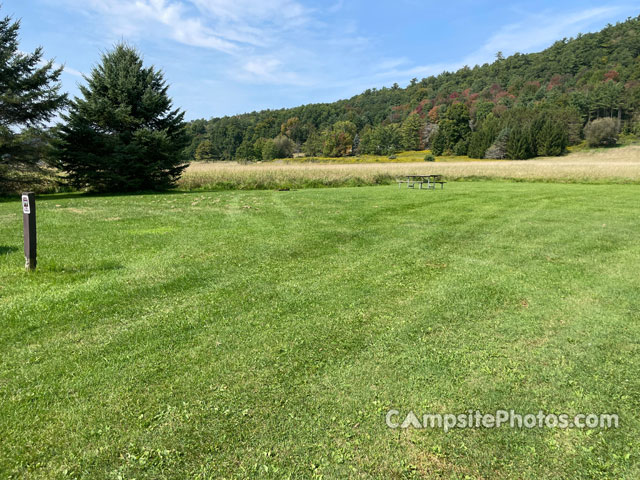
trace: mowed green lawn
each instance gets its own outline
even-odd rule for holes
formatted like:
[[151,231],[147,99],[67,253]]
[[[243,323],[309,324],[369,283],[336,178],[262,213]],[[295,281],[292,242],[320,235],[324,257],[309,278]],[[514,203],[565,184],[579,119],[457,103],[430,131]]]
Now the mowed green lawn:
[[[39,268],[33,275],[23,271],[21,206],[17,200],[0,204],[0,478],[174,479],[241,478],[634,478],[640,477],[640,187],[631,185],[570,185],[485,182],[448,184],[442,192],[381,187],[315,189],[295,191],[209,192],[107,197],[53,196],[39,198]],[[619,429],[452,429],[389,429],[384,420],[389,409],[419,414],[513,409],[521,413],[618,413]]]

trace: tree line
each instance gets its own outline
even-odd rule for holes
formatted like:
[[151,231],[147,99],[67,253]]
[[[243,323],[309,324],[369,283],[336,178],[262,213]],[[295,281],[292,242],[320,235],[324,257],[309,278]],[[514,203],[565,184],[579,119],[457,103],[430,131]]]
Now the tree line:
[[640,135],[640,20],[640,16],[605,28],[601,31],[555,42],[550,48],[538,53],[513,55],[507,58],[498,53],[493,63],[441,74],[420,80],[413,79],[405,89],[395,84],[390,88],[370,89],[350,99],[331,103],[307,105],[290,109],[270,110],[190,122],[187,127],[191,141],[185,152],[189,158],[199,160],[264,160],[290,156],[297,152],[312,156],[337,157],[356,154],[391,154],[400,150],[432,149],[435,154],[467,155],[478,158],[528,158],[538,155],[557,155],[563,153],[566,146],[582,141],[589,130],[587,126],[597,119],[614,119],[617,132]]

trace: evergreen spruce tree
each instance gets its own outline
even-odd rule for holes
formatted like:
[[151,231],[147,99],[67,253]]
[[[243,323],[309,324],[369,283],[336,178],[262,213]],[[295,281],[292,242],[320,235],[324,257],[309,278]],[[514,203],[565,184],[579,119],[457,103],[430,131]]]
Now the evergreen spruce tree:
[[520,160],[532,158],[535,154],[533,150],[530,128],[527,126],[517,126],[511,129],[506,145],[506,154],[507,158]]
[[402,137],[402,145],[405,150],[421,150],[421,133],[426,122],[417,114],[411,114],[405,120],[402,125],[401,131]]
[[567,133],[563,125],[556,121],[548,119],[545,122],[537,135],[537,154],[543,156],[558,156],[563,154],[566,148],[568,141]]
[[111,51],[103,55],[101,63],[85,78],[88,84],[80,87],[82,98],[74,98],[68,114],[63,117],[66,123],[60,127],[58,146],[59,165],[72,185],[79,188],[113,192],[163,189],[173,186],[186,166],[183,160],[183,149],[188,143],[183,120],[184,113],[172,108],[172,102],[167,93],[168,88],[161,72],[151,67],[145,68],[138,52],[127,45],[119,44]]
[[506,127],[500,131],[492,145],[486,150],[485,154],[485,158],[490,159],[504,159],[507,154],[507,143],[510,137],[510,129]]
[[32,185],[41,169],[43,159],[49,143],[42,126],[66,103],[66,96],[59,93],[60,88],[59,77],[62,71],[62,67],[55,68],[51,61],[42,64],[42,49],[38,48],[31,54],[24,53],[19,50],[18,37],[20,23],[5,16],[0,22],[0,193],[5,193]]
[[359,134],[356,133],[356,134],[354,137],[352,149],[351,154],[353,155],[357,155],[359,154],[360,138]]
[[467,155],[471,158],[475,158],[480,159],[484,158],[486,151],[490,145],[484,132],[480,129],[472,133],[469,141],[469,145]]
[[[501,121],[491,113],[483,120],[478,129],[471,135],[468,150],[468,156],[472,158],[485,158],[487,152],[497,138],[501,130]],[[505,139],[505,146],[506,144],[506,137]]]
[[439,129],[436,133],[432,138],[431,143],[431,149],[433,154],[439,156],[443,154],[447,145],[446,130],[444,129]]

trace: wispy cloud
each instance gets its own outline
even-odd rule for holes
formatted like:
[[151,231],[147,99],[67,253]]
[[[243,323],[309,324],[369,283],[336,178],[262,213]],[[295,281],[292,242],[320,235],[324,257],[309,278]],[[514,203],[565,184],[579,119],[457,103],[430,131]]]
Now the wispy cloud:
[[71,76],[82,77],[83,75],[83,73],[78,70],[72,68],[65,65],[63,67],[63,71],[68,74],[73,75]]
[[265,0],[258,2],[254,0],[193,0],[194,5],[202,12],[208,12],[212,17],[222,21],[228,21],[238,24],[259,22],[260,23],[269,22],[284,27],[303,24],[309,19],[310,10],[294,0]]
[[240,79],[254,83],[281,85],[311,86],[310,78],[312,78],[287,69],[285,63],[281,60],[273,56],[268,55],[263,57],[253,57],[249,59],[241,65],[241,70],[237,74]]
[[336,13],[340,11],[344,6],[344,0],[339,0],[334,3],[334,4],[327,8],[327,12],[330,13]]
[[295,28],[299,28],[309,22],[311,12],[295,0],[266,0],[259,2],[250,0],[62,0],[89,15],[97,13],[114,34],[123,36],[152,35],[166,36],[182,44],[216,50],[230,54],[240,54],[244,47],[251,46],[259,47],[275,43],[276,37],[283,32]]
[[[82,77],[83,73],[77,70],[66,65],[62,64],[52,61],[53,68],[57,69],[62,68],[64,73],[70,74],[70,75],[78,77]],[[42,59],[38,64],[41,68],[42,67],[48,64],[47,60]],[[32,55],[29,53],[18,49],[18,53],[22,55]]]
[[[88,15],[99,18],[114,35],[134,40],[141,37],[151,37],[168,38],[184,45],[203,48],[227,54],[231,61],[227,74],[245,82],[260,83],[276,83],[296,85],[310,85],[309,81],[301,77],[310,58],[317,58],[312,46],[306,47],[296,40],[302,38],[314,38],[328,43],[334,41],[334,36],[324,33],[331,28],[316,18],[319,11],[305,6],[295,0],[194,0],[61,0]],[[354,34],[341,37],[344,44],[362,43],[362,38]],[[343,5],[339,1],[330,8],[339,9]]]
[[588,9],[583,11],[560,14],[556,12],[548,11],[527,15],[525,19],[517,23],[506,25],[495,34],[479,49],[464,59],[464,64],[472,65],[485,63],[492,60],[497,52],[501,51],[506,54],[531,52],[549,46],[553,41],[574,36],[598,20],[606,19],[623,11],[623,7],[615,6]]
[[[108,33],[102,44],[119,38],[142,44],[161,47],[155,51],[163,66],[172,65],[177,71],[188,65],[197,70],[181,80],[184,85],[206,82],[209,78],[251,100],[268,96],[267,91],[275,91],[289,99],[297,87],[300,98],[317,100],[349,96],[367,88],[395,83],[406,85],[412,77],[420,78],[491,61],[499,50],[508,55],[517,51],[525,53],[543,48],[560,38],[571,36],[632,9],[628,6],[604,6],[571,11],[562,6],[536,13],[515,12],[519,20],[494,29],[494,33],[483,43],[469,48],[469,53],[450,60],[423,63],[407,43],[395,45],[403,26],[391,25],[385,33],[373,29],[372,20],[346,0],[328,0],[322,3],[302,0],[43,0],[57,6],[61,4],[82,13]],[[444,46],[425,35],[410,40],[420,44],[420,54]],[[426,9],[423,1],[403,0],[417,10]],[[65,73],[81,77],[81,72],[66,67]],[[266,86],[258,89],[246,89],[246,84]],[[281,100],[270,98],[264,102]]]
[[238,51],[238,43],[245,40],[244,36],[239,39],[235,32],[229,34],[230,38],[225,38],[224,32],[216,31],[204,22],[202,18],[188,14],[187,3],[165,0],[64,0],[68,3],[90,15],[97,14],[114,34],[126,37],[148,36],[153,35],[167,37],[186,45],[212,49],[227,53],[233,53]]
[[523,20],[503,26],[481,46],[470,54],[459,60],[446,63],[436,63],[402,68],[398,67],[406,63],[405,59],[399,59],[397,65],[387,69],[381,68],[376,72],[376,76],[381,79],[404,81],[415,77],[419,78],[437,74],[446,71],[454,71],[466,66],[474,66],[492,62],[497,52],[501,52],[506,56],[519,52],[526,53],[539,50],[547,47],[557,40],[574,36],[599,20],[603,20],[624,12],[626,7],[618,6],[594,8],[575,12],[561,13],[548,11],[532,14],[523,14]]

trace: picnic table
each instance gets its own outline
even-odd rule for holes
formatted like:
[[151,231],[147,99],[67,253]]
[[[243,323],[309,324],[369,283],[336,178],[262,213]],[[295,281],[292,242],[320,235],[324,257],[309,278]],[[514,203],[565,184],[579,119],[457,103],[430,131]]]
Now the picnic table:
[[419,189],[422,189],[425,183],[427,189],[435,189],[436,184],[440,184],[442,190],[446,182],[442,180],[442,175],[438,174],[431,174],[429,175],[407,175],[405,180],[397,180],[400,188],[405,182],[408,188],[415,188],[415,184],[419,185]]

